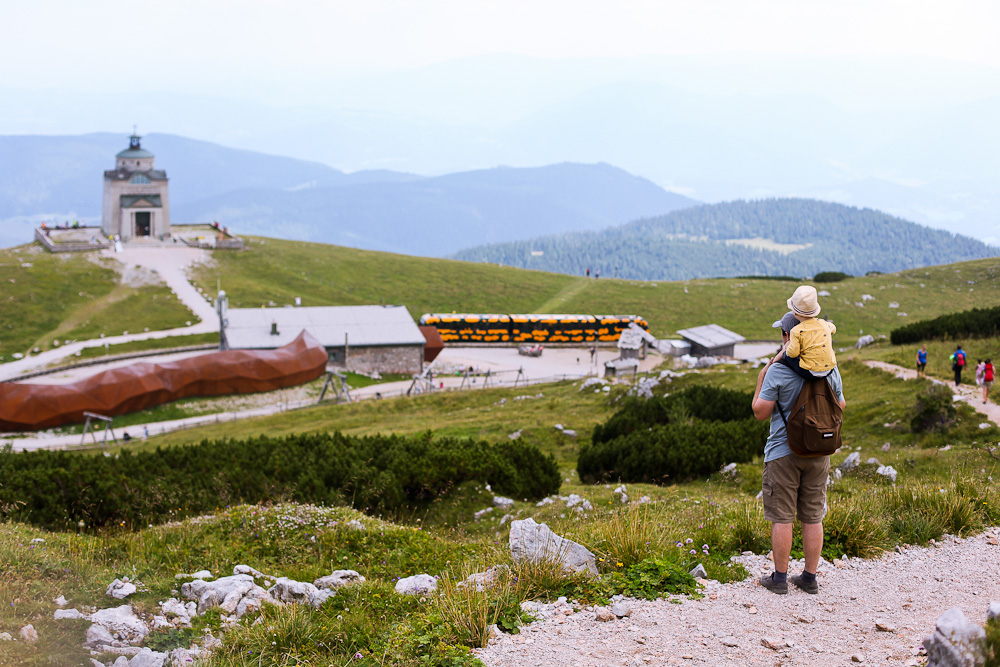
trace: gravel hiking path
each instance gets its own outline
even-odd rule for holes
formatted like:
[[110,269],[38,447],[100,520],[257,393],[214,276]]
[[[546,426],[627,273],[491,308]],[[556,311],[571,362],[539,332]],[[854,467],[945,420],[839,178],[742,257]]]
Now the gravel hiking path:
[[[1000,406],[993,402],[996,395],[992,396],[989,402],[983,404],[981,388],[975,385],[974,381],[960,385],[956,388],[953,382],[948,382],[935,378],[928,377],[933,383],[946,386],[954,392],[959,399],[969,404],[978,412],[995,424],[1000,425]],[[916,371],[881,361],[864,361],[867,366],[894,374],[896,378],[903,380],[911,380],[916,379]],[[974,377],[974,367],[971,375]],[[967,378],[963,377],[963,382]]]
[[[874,560],[854,559],[822,564],[819,574],[820,594],[811,596],[791,586],[788,595],[780,596],[763,589],[757,582],[758,575],[771,570],[764,556],[738,557],[752,575],[745,581],[729,584],[707,583],[702,599],[642,601],[626,600],[631,616],[607,622],[597,622],[593,608],[576,608],[566,603],[534,604],[536,620],[517,635],[503,635],[475,653],[487,666],[634,667],[646,665],[792,665],[833,667],[843,665],[920,665],[921,643],[943,611],[959,606],[970,620],[983,624],[990,601],[1000,601],[1000,527],[968,539],[947,536],[931,547],[905,547]],[[801,571],[801,562],[791,564],[790,573]]]

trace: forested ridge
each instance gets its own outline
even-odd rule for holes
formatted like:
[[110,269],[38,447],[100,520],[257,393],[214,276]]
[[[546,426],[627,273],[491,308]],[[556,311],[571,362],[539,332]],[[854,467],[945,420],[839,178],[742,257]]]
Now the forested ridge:
[[[975,239],[925,227],[878,211],[807,199],[772,199],[753,201],[737,201],[693,207],[599,231],[553,235],[509,243],[480,246],[458,252],[454,258],[580,275],[589,267],[607,277],[652,280],[668,280],[749,275],[778,275],[811,276],[820,271],[842,271],[856,276],[871,271],[888,272],[1000,255],[1000,250]],[[803,249],[788,252],[750,247],[726,241],[761,238],[783,245],[808,245]]]

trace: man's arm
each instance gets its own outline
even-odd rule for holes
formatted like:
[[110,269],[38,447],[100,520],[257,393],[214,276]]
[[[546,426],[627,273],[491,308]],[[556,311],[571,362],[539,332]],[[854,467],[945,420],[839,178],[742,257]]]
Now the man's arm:
[[761,389],[767,372],[774,362],[779,359],[784,352],[784,347],[761,369],[758,375],[756,386],[752,402],[752,408],[755,418],[761,421],[769,419],[773,412],[776,401],[763,399],[760,396]]

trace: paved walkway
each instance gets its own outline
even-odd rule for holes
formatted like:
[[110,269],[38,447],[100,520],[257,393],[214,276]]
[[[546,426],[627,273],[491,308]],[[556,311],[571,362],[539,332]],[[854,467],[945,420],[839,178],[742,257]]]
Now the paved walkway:
[[[974,384],[963,384],[955,387],[953,382],[948,382],[928,376],[929,380],[936,384],[947,386],[963,401],[969,404],[978,412],[1000,427],[1000,406],[994,402],[992,396],[990,401],[984,404],[982,400],[982,389]],[[917,378],[916,371],[885,362],[871,360],[863,362],[868,366],[891,373],[900,380],[912,380]]]
[[210,256],[205,250],[190,248],[172,248],[127,248],[121,253],[116,253],[112,250],[101,251],[105,256],[113,258],[123,263],[125,267],[138,266],[157,272],[178,298],[200,321],[189,326],[165,330],[145,332],[75,342],[18,360],[0,365],[0,381],[15,379],[22,374],[51,365],[86,348],[174,336],[218,332],[218,318],[211,303],[201,296],[186,278],[185,271],[192,264],[209,260]]

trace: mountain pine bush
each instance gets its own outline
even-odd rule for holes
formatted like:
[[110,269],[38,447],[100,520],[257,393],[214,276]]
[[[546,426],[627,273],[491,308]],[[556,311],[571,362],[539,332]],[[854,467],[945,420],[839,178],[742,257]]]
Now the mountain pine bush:
[[1000,306],[991,308],[978,308],[940,316],[929,320],[918,321],[893,330],[890,335],[891,344],[897,345],[930,340],[942,340],[964,338],[978,338],[991,337],[1000,335]]
[[79,520],[92,527],[115,525],[140,526],[180,516],[208,512],[225,505],[285,500],[330,505],[350,505],[367,511],[387,511],[433,500],[465,481],[490,483],[495,492],[515,497],[538,498],[559,491],[560,477],[555,458],[520,440],[497,443],[453,438],[434,438],[431,432],[412,436],[380,435],[360,438],[335,432],[292,435],[280,439],[264,436],[243,440],[204,441],[200,444],[106,457],[54,451],[15,453],[8,447],[0,453],[0,516],[54,529],[75,525]]
[[578,474],[583,481],[619,480],[629,482],[662,483],[674,482],[712,473],[727,463],[749,461],[763,453],[768,427],[766,423],[757,421],[752,415],[751,394],[706,386],[695,386],[669,396],[646,400],[631,400],[605,423],[596,427],[590,445],[582,445],[578,461]]

